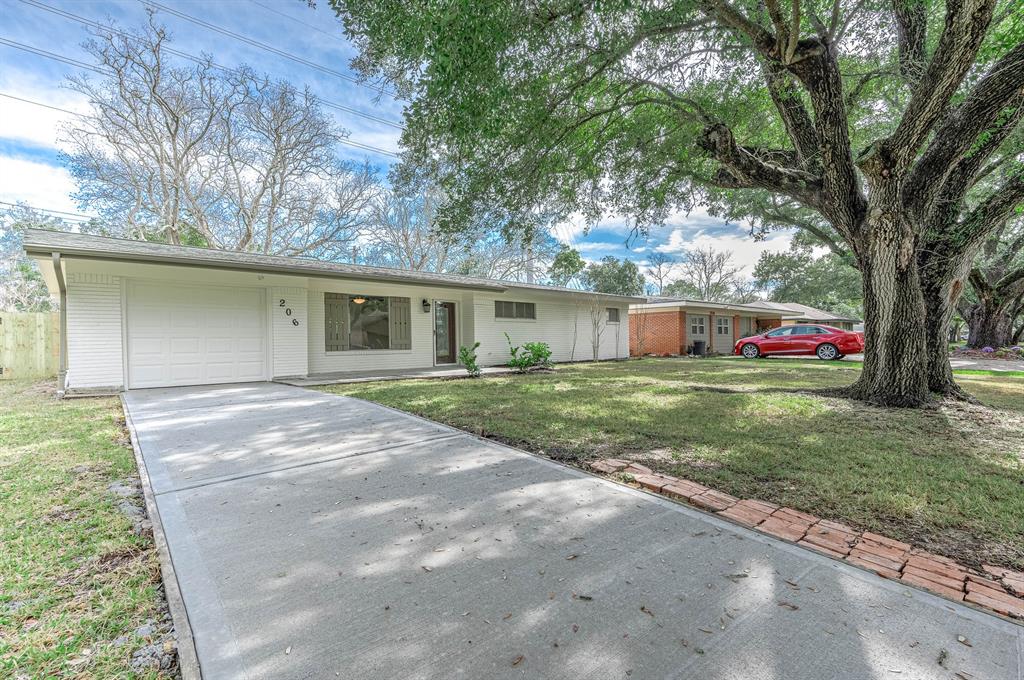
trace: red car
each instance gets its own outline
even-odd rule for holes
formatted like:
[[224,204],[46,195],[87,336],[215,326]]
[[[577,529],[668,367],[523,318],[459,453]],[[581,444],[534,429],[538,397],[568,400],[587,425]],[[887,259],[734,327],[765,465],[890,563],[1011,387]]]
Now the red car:
[[771,355],[814,355],[823,360],[837,360],[848,354],[862,353],[864,349],[864,339],[861,333],[818,324],[798,324],[779,327],[756,336],[741,339],[735,343],[734,354],[749,358],[765,357]]

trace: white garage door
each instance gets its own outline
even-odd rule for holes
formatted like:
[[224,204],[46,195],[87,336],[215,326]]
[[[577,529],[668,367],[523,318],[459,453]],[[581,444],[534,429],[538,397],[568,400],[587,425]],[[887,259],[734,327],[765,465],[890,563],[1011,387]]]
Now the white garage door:
[[130,282],[128,286],[127,329],[129,388],[222,383],[265,380],[267,376],[265,315],[263,291],[258,289],[179,286],[164,283]]

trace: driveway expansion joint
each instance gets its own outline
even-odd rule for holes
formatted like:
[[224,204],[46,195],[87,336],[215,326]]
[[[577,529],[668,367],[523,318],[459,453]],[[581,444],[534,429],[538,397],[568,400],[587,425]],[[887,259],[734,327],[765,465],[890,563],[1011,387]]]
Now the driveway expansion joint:
[[[731,522],[728,518],[589,474],[569,465],[373,403],[338,396],[245,408],[263,394],[292,395],[276,385],[264,392],[234,389],[126,396],[127,412],[137,406],[156,417],[139,424],[141,462],[165,488],[189,475],[206,477],[188,493],[152,496],[163,518],[169,553],[179,585],[205,680],[256,678],[358,677],[373,680],[396,677],[591,680],[613,677],[700,677],[715,680],[780,677],[861,680],[897,666],[913,677],[928,677],[937,653],[953,639],[951,663],[981,678],[1020,680],[1022,628],[972,608],[955,605]],[[173,405],[196,400],[210,403],[210,412],[176,418]],[[679,484],[677,492],[729,504],[730,496]],[[885,638],[859,624],[870,619],[885,623]],[[852,626],[839,626],[826,638],[821,625],[838,617]],[[752,577],[731,582],[724,577],[748,567]],[[287,474],[268,475],[270,463],[286,463]],[[975,643],[972,649],[954,642],[961,632]],[[793,523],[801,516],[779,513]]]
[[414,441],[402,442],[381,446],[355,452],[267,468],[251,472],[220,476],[198,481],[194,483],[163,490],[154,494],[158,496],[188,491],[204,487],[228,483],[295,469],[315,466],[352,458],[375,454],[416,445],[453,439],[469,435],[461,433],[448,433],[432,437],[427,437]]

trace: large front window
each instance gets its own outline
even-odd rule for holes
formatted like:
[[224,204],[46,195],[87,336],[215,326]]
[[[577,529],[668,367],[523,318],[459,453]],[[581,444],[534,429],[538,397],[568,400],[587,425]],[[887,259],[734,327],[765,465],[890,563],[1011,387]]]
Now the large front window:
[[410,297],[390,297],[326,292],[324,297],[325,347],[326,352],[357,350],[411,350],[411,314]]
[[349,307],[350,349],[386,349],[390,348],[389,317],[389,310],[388,297],[373,297],[356,295],[349,297]]

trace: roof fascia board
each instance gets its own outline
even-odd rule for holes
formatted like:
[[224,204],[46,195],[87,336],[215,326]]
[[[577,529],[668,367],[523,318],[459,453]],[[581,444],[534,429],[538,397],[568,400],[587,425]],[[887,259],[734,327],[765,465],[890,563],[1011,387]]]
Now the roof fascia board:
[[49,257],[51,253],[59,250],[64,258],[104,261],[129,262],[139,264],[180,266],[233,271],[260,272],[299,275],[311,278],[340,279],[350,279],[394,283],[401,283],[417,286],[495,291],[499,292],[508,291],[507,287],[496,284],[474,284],[445,281],[417,280],[397,275],[359,273],[351,272],[332,272],[312,267],[269,265],[239,262],[227,262],[161,255],[146,257],[130,254],[106,253],[65,247],[59,248],[25,243],[25,253],[33,257]]

